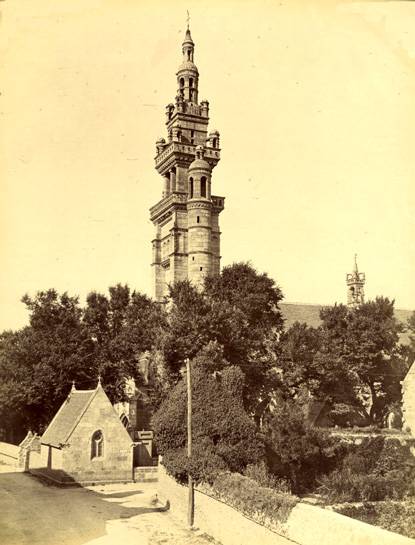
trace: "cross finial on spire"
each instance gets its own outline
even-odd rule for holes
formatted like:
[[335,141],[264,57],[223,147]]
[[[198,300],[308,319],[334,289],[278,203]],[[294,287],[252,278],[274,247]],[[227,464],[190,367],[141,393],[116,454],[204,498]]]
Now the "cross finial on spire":
[[189,12],[187,9],[187,21],[186,19],[187,23],[187,30],[189,30],[189,26],[190,18]]
[[72,381],[72,386],[71,391],[75,391],[76,389],[75,384],[75,380]]
[[96,387],[100,387],[101,385],[101,376],[99,373],[98,380],[98,386]]
[[354,272],[356,273],[358,272],[357,259],[357,254],[355,254],[355,259]]

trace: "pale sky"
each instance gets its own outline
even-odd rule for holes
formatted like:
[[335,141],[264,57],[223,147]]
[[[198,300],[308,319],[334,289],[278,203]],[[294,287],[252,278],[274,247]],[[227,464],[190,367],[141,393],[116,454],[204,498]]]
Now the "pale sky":
[[5,0],[0,3],[0,108],[1,258],[0,330],[21,328],[29,318],[20,297],[50,288],[80,296],[81,305],[89,291],[107,292],[108,287],[119,282],[151,295],[151,240],[154,236],[148,209],[161,199],[162,179],[154,169],[155,141],[165,136],[165,106],[174,100],[188,8],[200,78],[198,98],[210,100],[210,128],[221,131],[222,160],[213,172],[212,193],[227,197],[221,217],[223,265],[250,260],[260,272],[266,271],[282,289],[287,302],[331,304],[346,301],[345,275],[353,269],[354,253],[358,254],[359,270],[366,273],[366,298],[384,295],[395,299],[397,308],[415,308],[414,190],[415,160],[415,6],[413,2],[344,3],[309,1],[208,1],[143,2],[136,0]]

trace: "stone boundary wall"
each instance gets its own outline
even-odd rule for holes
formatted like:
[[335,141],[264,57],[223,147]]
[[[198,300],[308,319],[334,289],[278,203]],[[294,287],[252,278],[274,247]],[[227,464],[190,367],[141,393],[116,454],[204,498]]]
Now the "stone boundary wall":
[[158,467],[148,466],[139,466],[134,468],[134,482],[146,483],[147,482],[158,482]]
[[[317,545],[415,545],[415,540],[387,531],[322,508],[302,503],[297,504],[292,511],[280,534],[275,532],[248,518],[235,509],[195,489],[195,513],[194,526],[207,533],[224,545],[245,545],[249,543],[259,543],[263,545]],[[181,485],[168,476],[163,465],[159,464],[158,496],[161,502],[169,502],[172,515],[183,523],[187,523],[187,503],[188,491],[187,487]]]
[[[343,432],[340,430],[329,430],[330,435],[341,440],[345,442],[352,443],[358,445],[362,443],[364,439],[371,439],[379,436],[383,436],[386,441],[396,439],[404,446],[408,444],[410,448],[415,448],[415,438],[407,433],[363,433]],[[327,430],[327,427],[322,429]]]
[[[195,509],[194,526],[207,533],[224,545],[245,545],[249,543],[265,545],[292,545],[292,540],[276,533],[248,518],[235,509],[195,489]],[[167,474],[164,466],[159,464],[158,494],[159,500],[165,503],[169,500],[171,515],[182,523],[187,524],[187,505],[188,491],[187,487],[179,484]]]
[[13,445],[8,443],[0,442],[0,461],[1,461],[9,465],[15,465],[17,468],[19,458],[20,448],[19,446]]

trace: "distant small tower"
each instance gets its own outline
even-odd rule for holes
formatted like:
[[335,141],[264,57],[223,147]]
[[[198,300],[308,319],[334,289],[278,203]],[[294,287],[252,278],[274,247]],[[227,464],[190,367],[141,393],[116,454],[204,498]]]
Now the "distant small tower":
[[346,275],[346,280],[348,291],[348,299],[347,304],[352,307],[356,307],[363,303],[364,303],[364,295],[365,273],[359,273],[357,263],[357,255],[355,255],[355,263],[353,273]]

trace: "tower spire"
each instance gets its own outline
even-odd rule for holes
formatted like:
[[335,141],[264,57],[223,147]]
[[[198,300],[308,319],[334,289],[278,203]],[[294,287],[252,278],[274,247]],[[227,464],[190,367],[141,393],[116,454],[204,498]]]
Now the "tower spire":
[[355,262],[353,272],[356,275],[360,274],[358,272],[357,258],[357,254],[355,254],[355,258],[354,256]]

